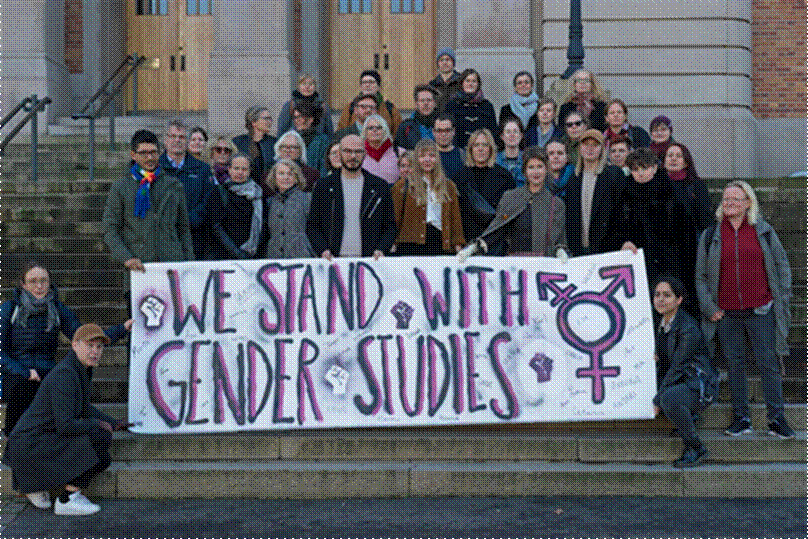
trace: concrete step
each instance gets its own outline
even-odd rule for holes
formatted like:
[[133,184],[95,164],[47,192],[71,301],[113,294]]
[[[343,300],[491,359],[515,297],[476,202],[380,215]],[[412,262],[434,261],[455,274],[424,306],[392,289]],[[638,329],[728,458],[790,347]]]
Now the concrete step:
[[89,180],[88,174],[77,174],[70,176],[42,173],[41,172],[36,183],[27,179],[23,180],[18,176],[4,172],[0,184],[0,190],[5,196],[14,193],[20,194],[49,193],[80,193],[99,192],[106,193],[113,182],[123,174],[123,169],[111,170],[104,174],[97,173],[93,180]]
[[[395,432],[401,434],[422,435],[426,432],[441,434],[475,434],[488,435],[494,432],[501,432],[506,434],[523,433],[530,435],[541,433],[550,433],[554,435],[575,435],[584,433],[605,434],[616,432],[629,432],[652,433],[658,435],[669,434],[673,426],[663,415],[651,420],[601,421],[550,423],[543,423],[465,426],[395,428]],[[730,403],[720,402],[707,408],[703,413],[703,419],[699,426],[700,431],[722,432],[732,421],[732,411]],[[785,416],[790,426],[798,432],[806,430],[806,404],[785,404]],[[765,405],[753,402],[750,406],[750,419],[755,433],[768,433]],[[96,401],[96,406],[105,413],[119,420],[127,420],[127,403],[100,403]],[[333,439],[335,433],[348,430],[352,433],[386,432],[386,429],[343,429],[328,431],[296,431],[300,432],[315,433],[322,436],[330,435]],[[0,427],[5,419],[5,403],[0,403]],[[294,431],[286,431],[296,435]]]
[[107,248],[101,236],[94,235],[92,236],[75,235],[71,236],[52,236],[48,237],[26,236],[4,236],[1,241],[4,252],[27,252],[32,254],[41,253],[94,253],[107,252]]
[[42,237],[65,236],[79,236],[102,237],[104,232],[102,223],[98,221],[70,222],[26,221],[17,221],[13,222],[2,223],[2,231],[4,237]]
[[[294,461],[250,460],[209,462],[147,461],[132,463],[113,463],[108,470],[99,475],[88,490],[90,496],[129,498],[271,498],[296,499],[359,497],[376,498],[415,496],[427,497],[444,496],[603,495],[728,497],[804,497],[806,484],[805,463],[767,463],[741,464],[709,463],[695,468],[678,469],[666,464],[556,462],[540,461],[426,461],[404,462],[356,461]],[[9,469],[2,467],[0,474],[3,494],[12,494]]]
[[[106,286],[118,287],[123,291],[125,276],[128,272],[122,264],[112,262],[107,268],[79,269],[68,268],[66,269],[50,267],[53,280],[60,289],[64,287],[92,287],[101,283]],[[23,263],[21,257],[14,261],[7,261],[9,257],[4,254],[2,258],[2,274],[0,274],[0,286],[7,290],[18,285],[19,275],[27,260],[35,259],[41,262],[42,256],[30,255]],[[11,296],[4,295],[4,299]]]

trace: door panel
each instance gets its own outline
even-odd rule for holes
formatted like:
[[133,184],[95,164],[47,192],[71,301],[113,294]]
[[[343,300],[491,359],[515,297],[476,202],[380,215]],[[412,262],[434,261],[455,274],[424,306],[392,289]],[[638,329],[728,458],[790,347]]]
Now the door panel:
[[346,106],[359,92],[359,75],[364,69],[377,68],[382,78],[382,93],[398,107],[408,109],[414,107],[412,91],[417,84],[426,83],[434,77],[433,70],[435,50],[434,27],[434,0],[332,0],[330,51],[331,58],[330,99],[332,108],[340,109]]
[[[138,54],[147,58],[146,65],[152,64],[150,60],[156,58],[152,68],[141,68],[138,72],[138,110],[205,110],[207,106],[207,91],[208,69],[213,42],[212,15],[186,15],[190,7],[195,13],[209,11],[209,0],[203,0],[206,9],[200,10],[200,0],[127,0],[127,54]],[[128,102],[127,109],[132,111],[132,103]]]

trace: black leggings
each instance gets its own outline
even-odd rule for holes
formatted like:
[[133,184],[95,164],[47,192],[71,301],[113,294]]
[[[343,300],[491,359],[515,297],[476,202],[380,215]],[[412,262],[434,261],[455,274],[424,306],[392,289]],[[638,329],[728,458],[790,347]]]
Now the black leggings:
[[69,483],[81,489],[86,489],[89,485],[94,476],[102,472],[108,468],[111,463],[111,458],[109,452],[109,448],[111,441],[111,435],[107,430],[103,430],[99,433],[93,433],[91,436],[92,446],[96,453],[99,462]]

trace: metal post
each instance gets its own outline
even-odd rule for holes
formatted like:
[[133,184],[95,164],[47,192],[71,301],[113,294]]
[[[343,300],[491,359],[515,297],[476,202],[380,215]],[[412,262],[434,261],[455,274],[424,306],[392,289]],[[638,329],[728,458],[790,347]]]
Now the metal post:
[[569,62],[567,69],[561,78],[566,79],[572,76],[575,71],[583,67],[584,51],[582,42],[583,30],[581,16],[581,0],[570,0],[570,14],[569,41],[567,53],[567,57]]
[[133,60],[135,68],[132,74],[132,87],[133,91],[132,102],[132,111],[133,115],[137,115],[138,103],[138,70],[137,65],[140,57],[138,53],[133,53]]
[[90,107],[89,122],[90,155],[89,169],[90,171],[90,182],[94,183],[95,154],[95,103],[93,102]]
[[31,180],[36,182],[38,178],[38,113],[37,108],[39,104],[38,96],[34,93],[31,98],[31,110],[35,111],[35,113],[32,117],[31,122],[31,150],[32,154],[31,161]]
[[112,151],[116,151],[117,149],[115,138],[115,110],[114,103],[109,103],[109,133],[111,149]]

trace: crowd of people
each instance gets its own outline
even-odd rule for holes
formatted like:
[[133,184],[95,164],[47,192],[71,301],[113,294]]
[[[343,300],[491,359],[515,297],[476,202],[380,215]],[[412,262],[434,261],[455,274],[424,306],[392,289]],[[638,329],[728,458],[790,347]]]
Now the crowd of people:
[[[408,119],[382,94],[380,73],[369,68],[360,74],[358,95],[343,108],[336,126],[313,77],[304,74],[278,117],[278,137],[272,136],[272,118],[267,107],[252,107],[245,112],[245,133],[232,138],[219,135],[207,149],[208,133],[175,120],[166,125],[162,148],[157,134],[141,129],[131,138],[131,170],[111,187],[103,214],[104,237],[112,258],[133,271],[143,271],[146,262],[271,258],[459,255],[461,260],[472,254],[568,257],[622,250],[644,251],[654,310],[658,313],[656,349],[659,393],[653,402],[676,426],[686,448],[676,466],[691,466],[704,462],[708,452],[696,433],[695,420],[716,395],[718,375],[711,362],[718,346],[727,359],[734,417],[725,433],[735,436],[751,432],[745,368],[745,341],[750,341],[762,376],[770,433],[784,439],[795,436],[783,414],[781,358],[786,355],[791,281],[788,258],[773,229],[762,219],[753,188],[740,180],[727,184],[717,211],[712,208],[705,183],[698,177],[689,149],[673,139],[671,119],[658,115],[646,130],[630,123],[625,101],[608,98],[594,74],[581,68],[573,75],[569,92],[560,102],[536,94],[533,74],[524,70],[513,77],[514,93],[498,115],[483,94],[481,76],[474,68],[456,72],[454,51],[443,48],[436,57],[437,78],[413,88],[415,109]],[[59,300],[47,269],[35,262],[23,271],[15,298],[0,305],[0,342],[8,444],[3,460],[12,467],[15,487],[39,507],[50,507],[49,489],[61,488],[55,509],[63,514],[88,514],[99,509],[80,494],[91,476],[109,464],[109,432],[126,426],[101,414],[87,402],[88,368],[97,363],[100,348],[125,334],[123,325],[103,332],[93,324],[82,326]],[[44,446],[61,448],[57,468],[25,457]],[[60,332],[73,342],[64,367],[53,360]],[[63,388],[77,388],[78,399]]]

